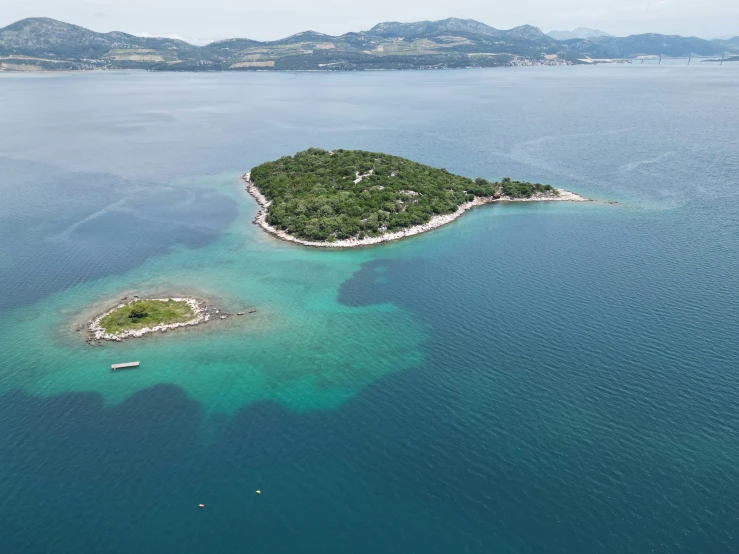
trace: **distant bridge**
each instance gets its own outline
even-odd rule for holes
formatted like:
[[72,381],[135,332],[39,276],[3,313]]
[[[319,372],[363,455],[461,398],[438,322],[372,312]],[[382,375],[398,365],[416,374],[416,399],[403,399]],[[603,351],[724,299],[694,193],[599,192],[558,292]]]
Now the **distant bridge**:
[[726,53],[725,51],[720,55],[720,59],[718,55],[709,56],[690,54],[682,56],[652,55],[638,56],[629,63],[634,63],[632,62],[639,59],[641,64],[643,64],[645,60],[652,61],[658,61],[658,65],[661,65],[663,60],[687,60],[687,65],[690,65],[693,59],[702,60],[710,60],[719,61],[721,66],[726,58]]

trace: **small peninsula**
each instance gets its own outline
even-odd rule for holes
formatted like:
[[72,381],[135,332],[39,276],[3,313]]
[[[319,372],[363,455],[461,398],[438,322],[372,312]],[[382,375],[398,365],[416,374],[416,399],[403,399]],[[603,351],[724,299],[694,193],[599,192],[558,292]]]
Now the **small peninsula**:
[[210,317],[203,303],[192,297],[178,298],[141,298],[136,297],[131,301],[122,303],[93,319],[89,326],[91,340],[100,340],[119,341],[131,337],[140,337],[149,333],[162,332],[181,327],[196,325],[208,321]]
[[334,151],[311,148],[302,152],[259,165],[243,176],[249,192],[262,207],[253,222],[280,239],[315,247],[355,247],[395,240],[430,230],[452,221],[474,206],[503,201],[589,201],[579,195],[547,185],[512,180],[506,177],[497,183],[478,178],[474,180],[396,156],[366,151],[338,149]]

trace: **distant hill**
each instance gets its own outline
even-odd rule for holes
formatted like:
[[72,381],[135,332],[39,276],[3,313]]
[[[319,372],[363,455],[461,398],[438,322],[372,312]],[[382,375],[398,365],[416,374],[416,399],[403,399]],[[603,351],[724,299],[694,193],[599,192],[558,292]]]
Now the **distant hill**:
[[713,56],[739,53],[739,38],[709,41],[697,38],[648,34],[620,38],[605,35],[557,40],[533,26],[524,25],[507,30],[497,29],[475,20],[451,18],[443,20],[405,23],[389,22],[381,23],[366,31],[333,36],[311,31],[302,32],[276,41],[257,41],[242,37],[222,40],[203,46],[196,46],[180,40],[140,37],[120,32],[99,33],[74,25],[47,18],[28,18],[0,29],[0,71],[80,70],[133,68],[161,71],[282,70],[428,69],[530,65],[560,65],[577,63],[584,58],[628,58],[648,54],[675,56],[691,54]]
[[537,27],[529,25],[523,25],[504,32],[504,36],[512,39],[529,40],[534,40],[547,42],[551,39],[546,35]]
[[709,41],[696,37],[685,37],[674,35],[664,35],[652,33],[621,37],[598,37],[587,40],[581,39],[570,40],[563,43],[572,51],[578,51],[596,58],[631,58],[642,55],[687,56],[691,55],[704,56],[720,55],[724,49],[730,50],[731,46],[724,41]]
[[458,34],[492,36],[501,36],[501,31],[475,20],[468,19],[449,18],[441,21],[427,21],[407,23],[387,22],[377,24],[366,33],[370,35],[387,38],[402,37],[420,37],[437,36],[442,34],[451,35]]
[[547,37],[539,28],[529,25],[524,25],[508,30],[500,30],[471,19],[449,18],[441,21],[427,21],[408,23],[390,22],[380,23],[365,33],[369,35],[387,38],[427,38],[444,36],[485,37],[502,37],[514,39],[535,40]]
[[600,30],[583,27],[579,27],[571,31],[552,31],[546,34],[550,37],[560,41],[574,39],[589,39],[599,37],[611,37],[612,35]]
[[183,41],[164,38],[144,38],[120,32],[97,33],[82,27],[47,18],[28,18],[10,25],[0,30],[0,52],[6,55],[13,53],[40,55],[51,53],[58,57],[95,57],[102,56],[114,49],[162,49],[176,51],[191,51],[198,48]]

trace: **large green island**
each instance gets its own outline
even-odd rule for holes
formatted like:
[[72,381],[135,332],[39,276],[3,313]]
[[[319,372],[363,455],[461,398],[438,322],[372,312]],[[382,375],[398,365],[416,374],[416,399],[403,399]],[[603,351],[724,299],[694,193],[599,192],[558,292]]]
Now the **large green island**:
[[507,177],[495,183],[479,177],[475,180],[392,155],[356,150],[327,150],[312,148],[305,151],[257,166],[244,176],[248,190],[262,207],[254,222],[270,233],[282,239],[311,246],[330,247],[348,247],[366,245],[397,239],[427,231],[452,221],[474,206],[499,201],[587,201],[583,197],[551,186],[512,180]]

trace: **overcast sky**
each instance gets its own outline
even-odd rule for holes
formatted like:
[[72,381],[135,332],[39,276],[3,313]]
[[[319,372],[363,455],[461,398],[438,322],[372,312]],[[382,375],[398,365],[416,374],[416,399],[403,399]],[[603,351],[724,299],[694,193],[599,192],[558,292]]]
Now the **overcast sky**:
[[331,34],[365,30],[382,21],[412,21],[450,17],[473,18],[500,29],[506,29],[523,24],[532,24],[545,30],[567,30],[580,26],[596,28],[618,35],[652,32],[700,36],[709,38],[739,35],[739,0],[506,0],[502,1],[480,0],[372,0],[368,2],[353,2],[346,0],[105,0],[0,0],[0,27],[26,17],[47,16],[103,32],[118,30],[140,35],[174,36],[198,43],[232,37],[244,37],[263,40],[280,38],[308,29]]

